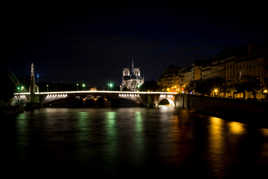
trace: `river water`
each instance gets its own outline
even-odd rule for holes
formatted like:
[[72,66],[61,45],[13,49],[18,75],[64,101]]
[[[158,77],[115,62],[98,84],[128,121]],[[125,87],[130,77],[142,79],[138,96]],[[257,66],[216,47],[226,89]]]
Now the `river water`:
[[35,172],[40,176],[47,174],[49,177],[54,172],[64,176],[70,173],[82,174],[89,176],[118,176],[126,178],[166,176],[189,177],[232,177],[259,176],[266,173],[268,164],[268,129],[252,127],[239,122],[228,121],[215,117],[193,114],[186,110],[177,112],[167,108],[154,109],[138,108],[114,108],[92,109],[46,108],[19,114],[7,130],[11,133],[12,153],[10,168],[20,172],[26,176]]

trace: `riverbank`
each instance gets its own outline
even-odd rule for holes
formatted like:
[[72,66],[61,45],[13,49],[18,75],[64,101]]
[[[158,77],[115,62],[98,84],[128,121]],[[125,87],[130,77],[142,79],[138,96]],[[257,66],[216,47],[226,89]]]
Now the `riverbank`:
[[17,105],[15,106],[4,106],[6,107],[1,106],[0,111],[0,115],[3,116],[15,116],[19,114],[20,113],[24,112],[24,108],[23,105]]
[[201,96],[187,95],[178,96],[177,108],[180,109],[180,108],[189,110],[196,113],[213,116],[222,118],[226,120],[243,122],[255,126],[263,126],[268,127],[268,110],[267,112],[268,106],[268,102],[266,101],[247,100],[235,99],[230,99],[210,97]]
[[[268,115],[268,111],[267,113],[263,113],[244,111],[243,112],[239,111],[240,112],[233,110],[232,112],[231,110],[227,111],[213,111],[209,109],[205,110],[204,109],[200,110],[196,109],[188,109],[192,115],[199,115],[212,116],[220,118],[227,121],[234,121],[244,123],[251,126],[252,127],[257,127],[268,128],[268,119],[267,121]],[[184,109],[179,109],[182,110]]]

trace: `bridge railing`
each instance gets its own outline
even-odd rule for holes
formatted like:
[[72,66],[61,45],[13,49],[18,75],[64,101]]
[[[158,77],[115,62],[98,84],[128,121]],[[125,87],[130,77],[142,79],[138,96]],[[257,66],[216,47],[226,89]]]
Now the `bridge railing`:
[[[174,95],[179,94],[176,92],[153,92],[135,91],[103,91],[105,90],[99,91],[84,90],[82,91],[61,91],[43,92],[38,92],[34,93],[37,95],[41,95],[58,94],[91,94],[102,93],[113,94],[151,94]],[[20,93],[14,93],[14,95],[30,95],[30,92],[22,92]]]

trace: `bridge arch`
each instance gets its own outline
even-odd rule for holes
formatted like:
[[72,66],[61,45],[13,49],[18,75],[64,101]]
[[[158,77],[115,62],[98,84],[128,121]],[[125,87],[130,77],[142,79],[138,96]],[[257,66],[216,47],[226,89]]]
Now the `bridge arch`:
[[173,100],[168,98],[163,98],[165,99],[161,99],[158,104],[158,106],[163,105],[170,106],[171,107],[175,107],[175,104]]

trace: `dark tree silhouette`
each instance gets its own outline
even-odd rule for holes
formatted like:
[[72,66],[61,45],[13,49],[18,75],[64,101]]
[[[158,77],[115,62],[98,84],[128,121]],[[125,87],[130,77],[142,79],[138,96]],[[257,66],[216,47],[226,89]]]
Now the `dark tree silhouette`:
[[149,91],[147,90],[154,91],[158,91],[159,89],[159,87],[156,81],[148,81],[144,82],[144,83],[140,88],[139,87],[140,91]]
[[3,85],[1,85],[0,92],[1,90],[0,95],[0,100],[4,101],[4,102],[8,103],[11,98],[12,98],[14,93],[16,89],[16,80],[11,78],[14,78],[12,74],[10,73],[5,73],[7,74],[2,74],[0,78]]

